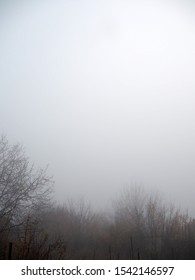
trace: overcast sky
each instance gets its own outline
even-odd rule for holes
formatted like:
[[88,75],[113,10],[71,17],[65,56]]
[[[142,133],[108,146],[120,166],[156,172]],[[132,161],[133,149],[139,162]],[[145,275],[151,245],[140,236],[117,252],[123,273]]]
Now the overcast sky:
[[195,39],[195,8],[194,1],[186,0],[170,1],[156,0],[83,0],[28,1],[0,0],[0,134],[6,134],[11,143],[22,142],[32,162],[41,167],[49,164],[49,173],[55,176],[55,197],[60,201],[66,200],[67,196],[86,198],[95,207],[105,207],[127,185],[138,184],[158,190],[175,203],[195,214]]

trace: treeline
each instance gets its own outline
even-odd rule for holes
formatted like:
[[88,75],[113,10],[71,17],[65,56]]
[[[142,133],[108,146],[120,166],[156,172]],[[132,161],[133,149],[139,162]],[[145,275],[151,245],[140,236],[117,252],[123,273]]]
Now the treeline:
[[165,204],[158,195],[146,192],[140,187],[135,187],[124,190],[113,206],[113,213],[109,215],[97,213],[82,201],[77,202],[69,201],[62,206],[58,206],[52,202],[52,179],[46,175],[46,170],[36,170],[30,164],[21,145],[17,144],[13,146],[9,145],[6,137],[1,137],[0,142],[0,259],[7,259],[68,259],[92,259],[96,260],[103,259],[195,259],[195,220],[184,214],[173,206]]

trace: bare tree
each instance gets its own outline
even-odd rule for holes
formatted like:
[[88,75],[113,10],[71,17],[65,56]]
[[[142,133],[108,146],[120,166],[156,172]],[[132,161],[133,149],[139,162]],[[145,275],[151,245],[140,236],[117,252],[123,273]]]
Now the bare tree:
[[143,187],[135,185],[129,188],[124,189],[115,205],[115,224],[118,232],[118,236],[119,250],[126,250],[126,255],[123,256],[123,258],[128,258],[132,259],[137,258],[138,253],[140,249],[144,250],[145,246],[144,247],[145,233],[145,208],[147,197]]
[[38,210],[43,209],[47,205],[51,198],[51,187],[53,183],[50,177],[46,175],[46,169],[41,169],[35,170],[34,166],[30,163],[28,157],[25,156],[24,147],[20,144],[10,145],[6,137],[2,136],[0,139],[0,232],[5,231],[22,223],[27,215],[32,212]]

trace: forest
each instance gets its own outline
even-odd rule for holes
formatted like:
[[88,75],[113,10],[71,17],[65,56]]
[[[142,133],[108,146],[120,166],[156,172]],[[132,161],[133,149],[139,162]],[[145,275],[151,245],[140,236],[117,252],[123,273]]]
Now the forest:
[[195,219],[178,209],[172,204],[164,202],[159,194],[146,191],[143,187],[135,186],[121,190],[121,194],[114,203],[112,213],[99,213],[93,210],[85,201],[68,200],[61,205],[54,201],[53,196],[54,183],[53,179],[47,175],[47,169],[36,169],[27,156],[21,144],[10,145],[7,137],[3,136],[0,139],[0,259],[31,260],[77,260],[81,259],[92,260],[114,260],[118,259],[125,260],[159,260],[163,259],[170,260],[186,260],[195,259]]

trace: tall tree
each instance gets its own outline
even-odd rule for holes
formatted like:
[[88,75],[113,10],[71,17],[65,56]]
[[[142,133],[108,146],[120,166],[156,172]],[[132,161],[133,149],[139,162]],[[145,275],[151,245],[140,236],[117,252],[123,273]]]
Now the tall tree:
[[23,146],[20,144],[10,145],[6,137],[1,135],[0,142],[0,232],[5,231],[22,223],[27,215],[33,211],[42,209],[47,206],[51,198],[51,193],[53,182],[51,178],[46,173],[46,169],[35,169],[25,154]]

